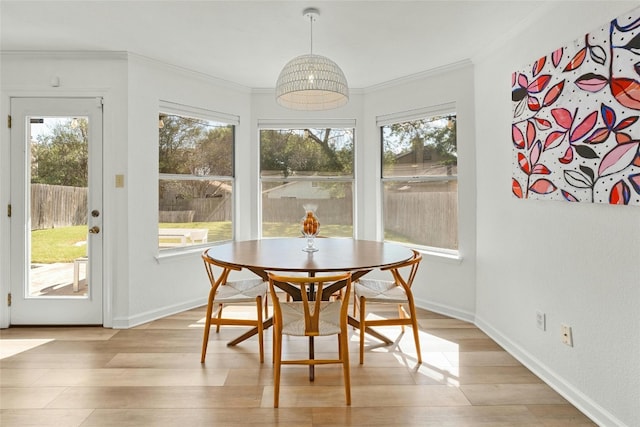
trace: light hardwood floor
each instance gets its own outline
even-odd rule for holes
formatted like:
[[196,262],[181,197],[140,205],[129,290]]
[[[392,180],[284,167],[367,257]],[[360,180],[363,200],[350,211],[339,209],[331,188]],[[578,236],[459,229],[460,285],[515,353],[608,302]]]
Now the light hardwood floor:
[[[115,330],[92,327],[16,327],[0,331],[0,426],[11,426],[244,426],[249,425],[274,426],[594,426],[592,422],[473,325],[423,310],[419,310],[423,364],[416,367],[413,340],[409,329],[390,347],[377,346],[374,339],[366,340],[369,346],[364,365],[358,365],[357,331],[351,331],[351,358],[352,407],[345,407],[340,366],[317,367],[315,382],[309,383],[306,367],[283,366],[279,409],[273,409],[271,329],[265,333],[265,364],[260,366],[256,338],[229,348],[225,343],[247,329],[224,326],[219,334],[212,330],[206,363],[199,363],[205,309],[199,308],[127,330]],[[307,352],[306,339],[284,339],[283,356]],[[336,337],[316,339],[316,353],[337,351]],[[401,330],[390,327],[379,330],[395,338]],[[244,316],[241,307],[234,314]]]

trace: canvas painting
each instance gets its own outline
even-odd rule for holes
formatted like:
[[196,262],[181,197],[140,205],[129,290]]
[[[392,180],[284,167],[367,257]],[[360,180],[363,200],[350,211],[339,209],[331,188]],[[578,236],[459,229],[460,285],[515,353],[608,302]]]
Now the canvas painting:
[[611,21],[602,27],[540,58],[512,74],[512,126],[513,164],[512,191],[514,196],[523,199],[530,199],[640,206],[640,7]]

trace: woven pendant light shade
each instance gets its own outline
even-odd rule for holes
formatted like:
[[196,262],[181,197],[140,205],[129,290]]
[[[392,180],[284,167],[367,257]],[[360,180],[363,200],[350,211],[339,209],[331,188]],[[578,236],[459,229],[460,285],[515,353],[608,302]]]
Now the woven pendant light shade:
[[324,110],[336,108],[346,104],[349,98],[347,82],[343,72],[336,63],[326,57],[312,54],[297,56],[286,64],[279,76],[276,87],[276,97],[279,104],[287,108],[299,110]]
[[[311,53],[296,57],[285,65],[278,78],[276,86],[276,99],[279,104],[289,109],[313,111],[333,109],[345,105],[349,99],[348,85],[344,74],[336,63],[324,56],[313,54],[313,47],[311,43]],[[320,13],[316,9],[310,8],[303,11],[303,16],[309,17],[311,24]]]

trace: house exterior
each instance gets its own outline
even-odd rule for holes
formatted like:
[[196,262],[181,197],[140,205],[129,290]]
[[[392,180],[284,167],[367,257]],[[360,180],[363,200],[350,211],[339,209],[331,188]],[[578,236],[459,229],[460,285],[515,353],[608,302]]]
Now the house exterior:
[[326,189],[318,186],[316,182],[304,181],[294,181],[263,191],[263,195],[270,199],[330,199],[332,194]]

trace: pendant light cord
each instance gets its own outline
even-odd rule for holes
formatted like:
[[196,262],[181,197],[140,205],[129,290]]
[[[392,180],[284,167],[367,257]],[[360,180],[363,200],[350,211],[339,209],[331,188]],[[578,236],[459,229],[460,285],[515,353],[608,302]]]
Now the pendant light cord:
[[313,54],[313,15],[311,14],[309,14],[310,24],[310,52],[312,56]]

